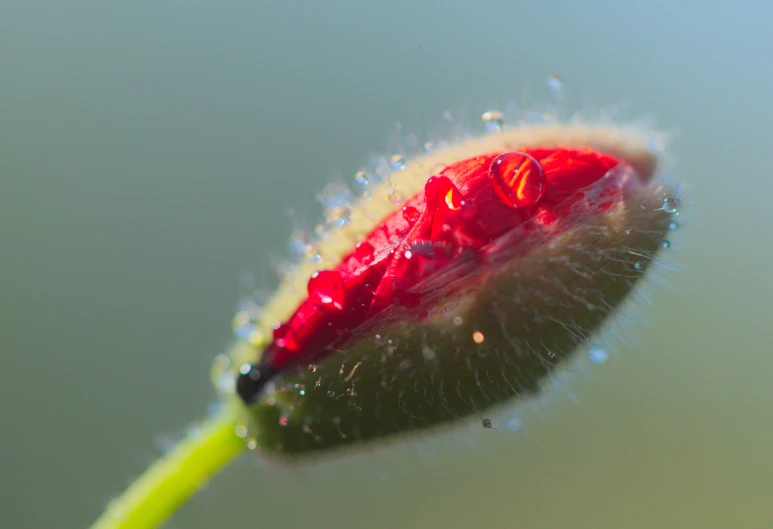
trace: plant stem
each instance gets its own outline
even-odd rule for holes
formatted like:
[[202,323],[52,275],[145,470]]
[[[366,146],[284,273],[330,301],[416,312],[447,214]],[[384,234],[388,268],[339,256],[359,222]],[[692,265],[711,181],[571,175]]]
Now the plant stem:
[[236,420],[232,414],[226,412],[205,421],[196,433],[179,442],[175,447],[152,465],[121,495],[110,503],[101,517],[92,525],[90,529],[152,529],[161,525],[191,496],[207,483],[209,479],[245,450],[245,442],[235,434]]

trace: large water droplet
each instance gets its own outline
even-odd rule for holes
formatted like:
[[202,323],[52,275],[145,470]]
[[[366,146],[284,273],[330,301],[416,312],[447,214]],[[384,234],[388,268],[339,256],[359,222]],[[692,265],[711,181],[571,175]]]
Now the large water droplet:
[[310,297],[314,297],[323,305],[340,310],[342,310],[345,302],[346,295],[344,283],[342,276],[338,272],[327,270],[321,270],[313,273],[308,283],[308,292]]
[[494,190],[502,201],[514,208],[526,207],[535,205],[543,195],[545,184],[545,178],[541,166],[533,157],[521,152],[509,152],[501,155],[493,160],[489,168],[488,176]]
[[678,198],[674,197],[668,197],[663,200],[662,208],[665,212],[673,214],[678,214],[678,210],[680,206],[680,202]]
[[427,181],[425,185],[425,197],[428,207],[431,211],[436,209],[444,203],[450,209],[456,210],[461,207],[462,196],[460,191],[448,177],[444,176],[432,176]]

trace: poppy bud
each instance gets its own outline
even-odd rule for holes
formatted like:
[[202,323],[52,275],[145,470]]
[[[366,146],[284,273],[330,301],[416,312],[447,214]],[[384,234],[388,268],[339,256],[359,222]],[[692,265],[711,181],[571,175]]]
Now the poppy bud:
[[[256,339],[236,346],[228,369],[218,377],[233,377],[245,433],[252,447],[292,456],[319,452],[345,444],[369,442],[420,429],[441,426],[537,390],[540,381],[584,343],[626,297],[664,242],[674,208],[672,192],[653,181],[657,160],[642,133],[598,126],[534,125],[457,143],[440,152],[431,152],[399,165],[389,176],[388,183],[353,205],[348,221],[321,238],[311,254],[325,257],[326,268],[308,260],[301,262],[268,303],[255,327]],[[393,200],[396,189],[405,199]]]

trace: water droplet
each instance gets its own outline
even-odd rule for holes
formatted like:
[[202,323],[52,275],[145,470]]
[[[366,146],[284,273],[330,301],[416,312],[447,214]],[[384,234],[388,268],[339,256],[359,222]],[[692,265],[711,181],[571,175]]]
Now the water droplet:
[[541,166],[534,158],[526,154],[518,152],[509,152],[496,157],[491,164],[488,175],[492,187],[502,201],[514,208],[526,207],[535,205],[543,195],[545,179]]
[[314,372],[316,372],[317,368],[318,367],[314,364],[309,364],[308,366],[308,370],[313,373]]
[[412,224],[418,220],[419,216],[419,211],[415,207],[409,206],[405,206],[402,211],[403,218],[408,222]]
[[476,344],[481,344],[485,341],[485,337],[483,333],[479,331],[475,331],[472,336],[473,340]]
[[308,292],[310,297],[314,297],[323,305],[340,310],[342,310],[345,303],[346,294],[345,287],[341,274],[337,272],[328,270],[321,270],[313,273],[308,283]]
[[463,324],[463,318],[460,316],[455,316],[452,321],[455,326],[459,326]]
[[486,418],[485,418],[483,419],[482,420],[482,424],[483,428],[489,429],[492,428],[492,423],[490,419]]
[[564,83],[557,74],[553,74],[547,77],[547,86],[551,96],[554,102],[558,102],[562,100],[564,96]]
[[679,224],[675,221],[671,221],[673,222],[670,222],[668,227],[670,231],[675,231],[679,229]]
[[365,241],[358,244],[355,249],[354,254],[355,257],[361,264],[366,265],[372,262],[374,257],[375,251],[373,245]]
[[335,215],[331,216],[332,223],[338,227],[342,227],[346,225],[350,222],[351,218],[351,209],[347,207],[346,208],[342,208],[335,213]]
[[311,242],[305,232],[298,230],[293,233],[288,243],[288,248],[291,255],[297,258],[301,258],[307,255],[311,248]]
[[504,114],[500,111],[495,110],[491,110],[483,113],[481,118],[487,130],[492,131],[500,131],[504,124]]
[[548,355],[551,359],[556,357],[556,352],[551,350],[549,350],[548,353]]
[[234,430],[235,433],[238,437],[243,438],[247,436],[248,430],[246,426],[244,425],[237,425]]
[[661,244],[662,249],[666,249],[670,248],[671,244],[672,243],[668,240],[664,240]]
[[288,422],[288,417],[285,416],[281,416],[279,420],[279,425],[283,427],[287,426]]
[[400,170],[405,169],[405,158],[401,155],[397,154],[390,157],[390,165],[393,169]]
[[634,267],[636,270],[640,270],[642,266],[640,262],[636,262],[634,265]]
[[335,392],[331,390],[330,389],[327,393],[327,396],[330,398],[334,398],[335,396]]
[[449,178],[445,176],[432,176],[427,181],[425,185],[425,198],[427,203],[427,207],[434,211],[444,203],[450,209],[455,210],[461,208],[461,192]]
[[253,438],[254,439],[250,439],[247,444],[247,448],[250,450],[256,450],[257,448],[257,440]]
[[306,392],[304,389],[302,389],[299,391],[299,395],[301,396],[305,396]]
[[367,174],[367,172],[363,170],[359,170],[355,175],[355,182],[359,185],[363,187],[365,187],[369,185],[369,180]]
[[523,425],[522,420],[516,416],[512,416],[506,420],[505,425],[507,429],[511,432],[515,432],[521,429]]
[[398,191],[394,190],[393,190],[389,193],[388,197],[391,203],[396,206],[399,206],[402,202],[403,197],[402,196]]
[[309,258],[309,262],[315,264],[319,263],[322,261],[322,257],[320,253],[318,252],[314,252]]
[[601,348],[592,348],[588,353],[588,357],[593,363],[598,364],[602,364],[606,363],[608,359],[608,355],[607,351]]
[[663,200],[662,208],[665,212],[674,214],[678,214],[678,210],[680,206],[680,202],[678,198],[672,197],[668,197]]

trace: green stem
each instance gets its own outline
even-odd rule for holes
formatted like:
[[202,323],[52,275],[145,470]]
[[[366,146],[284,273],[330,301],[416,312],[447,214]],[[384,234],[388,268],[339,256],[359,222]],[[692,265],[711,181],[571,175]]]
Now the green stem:
[[120,496],[111,502],[102,516],[92,525],[91,529],[153,529],[164,523],[186,500],[200,489],[216,473],[243,452],[246,443],[235,434],[236,420],[232,414],[223,413],[206,421],[197,433],[183,440],[149,468]]

